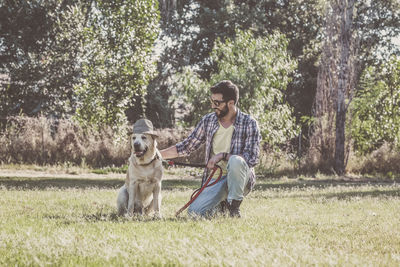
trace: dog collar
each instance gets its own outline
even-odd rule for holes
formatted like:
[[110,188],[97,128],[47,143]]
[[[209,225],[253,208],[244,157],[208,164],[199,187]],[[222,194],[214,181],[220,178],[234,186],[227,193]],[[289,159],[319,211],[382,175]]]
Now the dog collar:
[[144,164],[141,164],[141,166],[145,166],[149,165],[155,161],[156,160],[160,159],[159,153],[157,151],[156,154],[154,158],[148,163]]

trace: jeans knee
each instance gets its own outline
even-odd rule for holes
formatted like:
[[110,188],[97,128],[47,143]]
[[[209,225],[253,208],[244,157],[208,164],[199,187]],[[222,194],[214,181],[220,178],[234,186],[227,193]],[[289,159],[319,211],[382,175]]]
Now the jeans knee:
[[246,170],[247,172],[248,166],[245,160],[240,156],[236,155],[233,155],[229,158],[227,167],[229,171],[236,172],[244,170]]

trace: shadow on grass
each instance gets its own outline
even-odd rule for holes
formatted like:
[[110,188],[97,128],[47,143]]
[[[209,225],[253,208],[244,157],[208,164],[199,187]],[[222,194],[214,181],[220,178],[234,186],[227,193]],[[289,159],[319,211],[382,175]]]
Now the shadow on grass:
[[[326,179],[322,180],[297,180],[293,182],[283,183],[268,183],[268,181],[261,181],[257,184],[255,186],[254,190],[265,191],[277,189],[280,190],[291,191],[295,192],[293,194],[281,196],[283,198],[294,198],[298,197],[319,198],[324,198],[328,199],[335,198],[341,200],[369,197],[373,197],[377,198],[384,197],[400,197],[400,190],[399,181],[378,179],[352,179]],[[301,189],[309,189],[313,188],[318,189],[334,188],[337,187],[343,187],[354,188],[354,191],[332,192],[320,193],[317,191],[311,194],[307,192],[302,192]],[[370,186],[370,189],[362,190],[355,189],[363,186]],[[271,198],[279,198],[279,196],[271,196]]]
[[[282,196],[283,197],[308,197],[312,198],[319,197],[345,199],[359,197],[374,197],[389,196],[400,197],[400,187],[398,186],[383,190],[378,187],[387,187],[392,186],[400,181],[377,179],[361,179],[357,180],[353,179],[335,179],[295,180],[286,182],[274,180],[264,180],[260,179],[256,184],[254,190],[259,191],[280,190],[289,191],[293,190],[293,194]],[[118,190],[119,187],[123,185],[124,180],[120,179],[92,179],[70,178],[42,178],[0,177],[0,186],[9,189],[25,190],[68,189],[88,189],[93,188]],[[162,190],[193,190],[200,187],[200,180],[188,179],[169,179],[163,181]],[[340,187],[350,187],[355,189],[351,191],[337,192],[315,192],[311,194],[306,192],[301,192],[301,189],[313,188],[317,189]],[[355,188],[366,185],[372,186],[370,190],[356,190]]]
[[67,225],[84,222],[90,223],[103,222],[128,223],[133,222],[137,223],[160,222],[166,221],[171,222],[182,222],[193,221],[193,219],[186,217],[165,217],[160,219],[156,219],[151,216],[144,216],[136,215],[131,217],[127,216],[120,216],[115,212],[102,212],[100,211],[95,213],[81,214],[73,217],[71,216],[65,216],[53,214],[48,214],[43,216],[43,218],[58,221],[62,224]]
[[361,191],[345,192],[333,193],[321,194],[317,194],[316,197],[323,197],[329,199],[336,198],[340,200],[347,200],[357,198],[361,198],[370,197],[375,198],[396,197],[400,197],[400,188],[399,188],[395,190],[381,190]]
[[[124,184],[124,180],[120,179],[91,179],[69,178],[28,178],[0,177],[0,187],[4,187],[7,189],[30,190],[60,189],[87,189],[91,188],[116,189],[116,190]],[[178,179],[174,180],[164,180],[162,183],[162,190],[179,190],[194,189],[200,186],[200,180],[185,180]]]
[[388,180],[378,179],[374,180],[370,179],[327,179],[303,180],[295,180],[292,182],[271,182],[271,180],[258,180],[254,188],[256,190],[261,190],[263,191],[273,189],[278,189],[287,190],[294,189],[315,188],[319,188],[340,187],[358,187],[368,185],[375,186],[379,186],[381,185],[386,186],[391,185],[395,183],[399,183],[400,181]]

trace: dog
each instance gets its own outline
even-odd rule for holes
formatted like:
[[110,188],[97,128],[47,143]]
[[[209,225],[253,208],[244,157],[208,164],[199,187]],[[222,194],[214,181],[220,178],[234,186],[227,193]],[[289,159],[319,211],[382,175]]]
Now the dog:
[[131,154],[129,158],[129,165],[126,177],[125,184],[120,188],[117,199],[117,209],[120,216],[126,214],[130,216],[137,214],[141,215],[144,214],[149,215],[154,209],[154,218],[161,218],[161,183],[163,171],[161,155],[157,148],[157,135],[153,130],[153,125],[149,120],[141,119],[136,122],[133,127],[133,133],[131,136]]

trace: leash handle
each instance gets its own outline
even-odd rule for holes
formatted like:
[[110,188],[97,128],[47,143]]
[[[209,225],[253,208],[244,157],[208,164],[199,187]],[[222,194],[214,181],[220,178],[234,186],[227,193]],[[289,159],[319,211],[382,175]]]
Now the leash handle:
[[[211,173],[203,185],[198,189],[193,192],[189,201],[180,209],[176,212],[175,216],[178,217],[178,215],[190,205],[201,193],[205,188],[211,186],[215,184],[221,179],[222,175],[222,168],[218,165],[216,165],[213,169]],[[212,183],[208,185],[214,175],[214,174],[219,168],[219,175],[217,179]]]

